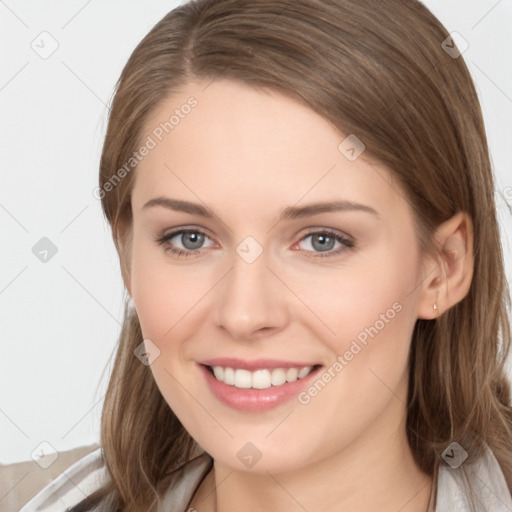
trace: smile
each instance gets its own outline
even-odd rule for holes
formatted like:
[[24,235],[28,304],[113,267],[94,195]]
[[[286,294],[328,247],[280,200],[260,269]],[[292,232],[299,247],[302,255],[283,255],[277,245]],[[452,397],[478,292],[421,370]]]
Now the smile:
[[299,368],[289,368],[259,369],[254,371],[250,371],[245,369],[237,369],[229,367],[214,366],[210,368],[213,373],[215,379],[228,385],[243,389],[266,389],[272,386],[280,386],[286,383],[294,382],[309,375],[314,366],[307,366]]
[[208,389],[215,398],[228,407],[245,412],[262,412],[267,411],[291,401],[317,377],[323,366],[314,362],[308,363],[304,361],[287,361],[272,359],[246,360],[234,358],[216,358],[197,362],[197,367],[203,375]]

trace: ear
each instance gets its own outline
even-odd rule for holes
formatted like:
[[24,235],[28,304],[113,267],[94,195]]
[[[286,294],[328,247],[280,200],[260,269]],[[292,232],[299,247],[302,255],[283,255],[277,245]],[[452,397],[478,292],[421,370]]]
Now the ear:
[[462,300],[468,293],[472,280],[474,263],[473,240],[473,227],[471,219],[467,213],[459,212],[439,226],[434,233],[434,242],[437,248],[436,257],[425,257],[423,268],[423,276],[421,296],[418,308],[418,318],[427,319],[433,319],[439,316],[445,311]]

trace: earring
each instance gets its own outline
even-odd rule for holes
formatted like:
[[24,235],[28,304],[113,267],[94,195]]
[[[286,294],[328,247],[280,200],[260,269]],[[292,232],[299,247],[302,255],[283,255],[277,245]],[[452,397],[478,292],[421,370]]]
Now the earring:
[[439,292],[437,292],[436,301],[433,305],[433,310],[435,311],[439,310],[438,309],[437,301],[439,296]]

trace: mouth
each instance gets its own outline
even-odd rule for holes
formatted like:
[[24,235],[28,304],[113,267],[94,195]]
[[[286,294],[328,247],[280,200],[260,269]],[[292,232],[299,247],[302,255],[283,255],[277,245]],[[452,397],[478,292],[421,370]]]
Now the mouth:
[[207,387],[215,398],[228,407],[246,412],[264,412],[289,402],[296,398],[300,392],[314,381],[323,366],[322,364],[309,364],[269,360],[247,361],[230,358],[221,358],[196,363],[204,376]]
[[219,365],[213,366],[203,365],[216,380],[230,386],[241,389],[258,389],[258,390],[281,386],[287,383],[291,383],[306,377],[313,371],[317,369],[321,365],[313,365],[300,367],[278,368],[263,368],[252,371],[245,369],[220,366]]

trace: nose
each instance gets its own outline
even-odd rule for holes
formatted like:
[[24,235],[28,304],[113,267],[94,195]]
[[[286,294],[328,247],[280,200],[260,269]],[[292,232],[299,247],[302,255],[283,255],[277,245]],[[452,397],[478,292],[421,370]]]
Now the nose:
[[233,339],[242,340],[249,340],[276,333],[285,328],[289,321],[289,306],[287,299],[286,288],[267,265],[264,251],[254,262],[249,263],[235,253],[232,269],[222,281],[221,286],[216,287],[215,314],[215,319],[217,326],[228,332]]

